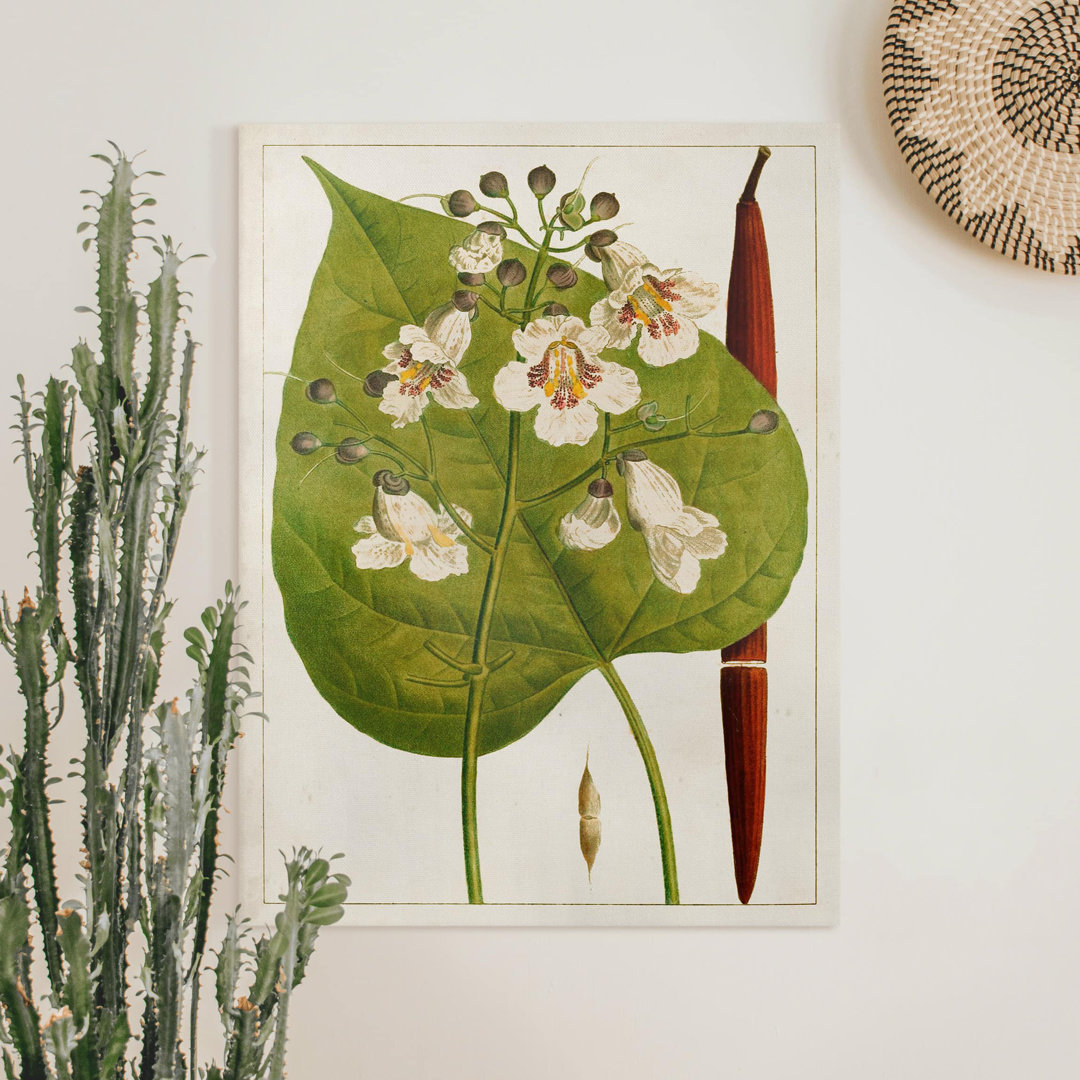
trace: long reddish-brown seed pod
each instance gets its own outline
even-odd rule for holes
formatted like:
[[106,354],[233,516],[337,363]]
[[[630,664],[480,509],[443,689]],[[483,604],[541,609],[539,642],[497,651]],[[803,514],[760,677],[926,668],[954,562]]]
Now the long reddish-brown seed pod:
[[[768,700],[767,653],[767,628],[765,623],[749,635],[722,650],[721,697],[728,796],[735,876],[739,899],[744,905],[750,901],[757,875],[764,821]],[[777,386],[774,311],[764,223],[755,192],[761,172],[772,151],[761,146],[737,207],[733,255],[729,283],[726,334],[727,348],[775,398]]]

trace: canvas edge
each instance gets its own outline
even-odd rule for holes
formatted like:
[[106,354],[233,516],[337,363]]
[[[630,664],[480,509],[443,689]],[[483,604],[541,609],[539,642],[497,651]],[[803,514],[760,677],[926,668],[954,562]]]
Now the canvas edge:
[[[839,920],[840,822],[840,609],[839,252],[839,130],[836,124],[585,124],[528,124],[529,145],[622,145],[631,132],[635,142],[656,145],[795,143],[815,147],[817,188],[818,350],[818,392],[816,461],[817,609],[817,863],[815,904],[784,905],[784,916],[777,918],[777,905],[496,905],[347,904],[342,926],[830,927]],[[248,124],[239,125],[239,425],[247,403],[263,400],[260,326],[262,322],[262,154],[265,145],[359,144],[376,142],[406,146],[430,140],[453,144],[521,142],[523,127],[512,124],[431,125],[427,124]],[[241,906],[255,920],[270,922],[281,906],[265,896],[264,840],[261,827],[262,783],[263,719],[247,725],[237,767],[240,850],[236,854]],[[262,508],[259,484],[238,485],[240,585],[248,604],[246,625],[259,625],[262,616],[261,575]],[[263,450],[259,440],[240,440],[239,476],[261,475]],[[256,670],[262,667],[262,634],[248,635]]]

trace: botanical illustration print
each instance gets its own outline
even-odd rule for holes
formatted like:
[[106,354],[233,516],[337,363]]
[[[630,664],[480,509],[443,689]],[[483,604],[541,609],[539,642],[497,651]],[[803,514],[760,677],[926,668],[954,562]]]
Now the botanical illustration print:
[[[676,844],[661,766],[640,711],[613,662],[626,654],[719,651],[761,627],[779,608],[800,565],[807,534],[807,483],[800,449],[787,419],[763,385],[698,323],[724,307],[723,286],[680,264],[678,251],[639,251],[614,192],[586,192],[586,161],[568,186],[545,164],[514,180],[490,170],[472,188],[395,200],[357,188],[308,159],[333,211],[329,240],[311,290],[282,399],[273,517],[273,560],[290,638],[318,691],[345,721],[383,744],[413,754],[460,759],[464,896],[473,904],[484,902],[483,847],[476,806],[483,797],[483,759],[529,734],[585,674],[599,671],[623,712],[652,795],[666,903],[680,903]],[[601,858],[600,800],[584,744],[579,806],[583,877]]]

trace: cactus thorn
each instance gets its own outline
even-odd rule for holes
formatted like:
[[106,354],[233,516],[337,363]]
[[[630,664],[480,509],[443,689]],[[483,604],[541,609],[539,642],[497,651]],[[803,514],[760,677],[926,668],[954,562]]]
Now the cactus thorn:
[[50,1027],[58,1021],[71,1018],[72,1014],[70,1008],[65,1005],[61,1010],[53,1014],[46,1022],[44,1026],[46,1029]]

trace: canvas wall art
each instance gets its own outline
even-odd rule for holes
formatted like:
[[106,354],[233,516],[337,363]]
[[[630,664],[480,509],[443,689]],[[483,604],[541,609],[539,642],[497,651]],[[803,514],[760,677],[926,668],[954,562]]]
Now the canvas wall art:
[[271,913],[278,893],[276,851],[315,836],[353,880],[345,920],[358,924],[824,924],[836,918],[836,390],[833,366],[835,197],[831,133],[818,127],[485,126],[481,127],[245,127],[241,141],[242,319],[242,584],[264,719],[250,725],[243,745],[241,882],[248,902]]

